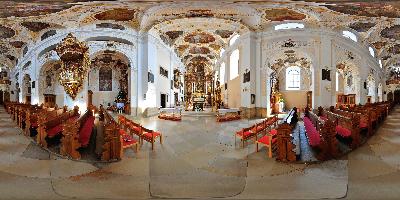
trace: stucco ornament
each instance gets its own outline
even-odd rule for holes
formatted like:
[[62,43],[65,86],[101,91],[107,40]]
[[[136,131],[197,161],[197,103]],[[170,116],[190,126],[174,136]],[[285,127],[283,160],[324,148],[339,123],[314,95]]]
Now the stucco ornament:
[[56,48],[56,51],[59,56],[61,60],[61,71],[59,74],[59,79],[60,83],[64,88],[65,92],[74,100],[82,88],[85,77],[90,67],[89,50],[88,46],[84,43],[79,41],[70,32]]

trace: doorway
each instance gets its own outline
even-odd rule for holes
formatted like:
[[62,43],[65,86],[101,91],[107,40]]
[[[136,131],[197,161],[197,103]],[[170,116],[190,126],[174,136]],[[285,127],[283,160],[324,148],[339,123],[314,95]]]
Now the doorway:
[[396,90],[394,93],[394,101],[396,104],[400,104],[400,90]]
[[307,91],[307,106],[310,108],[312,108],[312,91]]
[[391,102],[393,101],[393,93],[391,92],[390,91],[387,95],[387,100]]
[[2,105],[4,103],[3,98],[3,91],[0,91],[0,104]]
[[161,92],[161,99],[160,97],[161,101],[160,104],[161,102],[161,107],[164,108],[166,107],[166,94],[162,94]]

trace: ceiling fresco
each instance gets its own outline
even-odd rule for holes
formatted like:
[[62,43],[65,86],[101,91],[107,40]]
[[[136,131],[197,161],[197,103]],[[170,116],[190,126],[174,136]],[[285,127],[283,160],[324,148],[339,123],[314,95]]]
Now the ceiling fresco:
[[370,29],[376,25],[376,23],[368,22],[355,22],[357,23],[353,23],[349,25],[349,28],[351,28],[357,31],[358,32],[366,32]]
[[50,27],[50,24],[41,22],[22,22],[21,25],[31,31],[36,32],[40,32],[40,31]]
[[390,52],[388,53],[395,54],[400,54],[400,44],[397,44],[395,45],[391,47],[390,47],[388,51]]
[[98,20],[106,20],[123,21],[129,21],[134,19],[135,17],[136,10],[134,10],[123,8],[115,8],[117,9],[108,10],[94,15],[94,18]]
[[15,31],[12,29],[2,25],[0,25],[0,39],[4,39],[13,37],[15,35]]
[[216,34],[220,36],[221,37],[227,39],[225,38],[230,38],[234,32],[235,31],[227,30],[216,30],[215,33]]
[[373,45],[375,48],[375,49],[379,50],[383,48],[387,43],[387,42],[380,41],[378,42],[373,43]]
[[170,38],[168,39],[174,40],[181,36],[183,33],[183,31],[167,31],[165,34]]
[[271,21],[277,21],[294,20],[302,20],[306,18],[307,16],[304,14],[294,11],[290,9],[283,8],[281,9],[271,9],[265,10],[265,13],[264,18]]
[[382,30],[381,32],[381,36],[387,38],[391,39],[400,40],[400,25],[395,25],[390,27],[389,27]]
[[378,17],[382,16],[390,18],[399,18],[400,16],[400,11],[399,9],[394,7],[394,6],[383,3],[358,3],[360,4],[356,4],[334,5],[326,5],[326,7],[334,11],[345,14],[352,15],[371,17]]
[[8,52],[9,50],[9,48],[3,45],[0,45],[0,54],[4,54]]
[[206,47],[192,47],[189,51],[189,53],[194,54],[206,54],[210,53],[210,49]]
[[202,32],[198,32],[200,33],[192,33],[186,36],[185,35],[184,41],[189,43],[198,44],[203,44],[210,43],[215,41],[215,37],[210,34]]
[[10,45],[16,48],[22,48],[25,44],[25,42],[19,41],[13,41],[8,43],[10,44]]
[[[364,41],[369,43],[378,50],[377,54],[378,58],[389,60],[400,58],[397,44],[400,44],[400,1],[392,0],[278,0],[253,1],[237,0],[238,1],[225,0],[208,2],[200,1],[172,1],[154,0],[148,1],[120,0],[100,0],[96,1],[84,0],[2,0],[0,4],[0,62],[7,62],[20,59],[23,55],[22,47],[32,48],[25,44],[34,44],[39,40],[43,40],[66,28],[72,28],[95,24],[99,28],[106,28],[122,30],[133,29],[139,32],[148,32],[159,38],[167,45],[173,48],[184,64],[196,62],[211,63],[219,58],[221,49],[225,49],[229,44],[229,40],[236,34],[241,35],[251,31],[259,32],[269,29],[277,23],[284,21],[303,21],[309,23],[313,26],[333,29],[347,27],[355,30],[360,33]],[[44,34],[37,34],[46,30]]]

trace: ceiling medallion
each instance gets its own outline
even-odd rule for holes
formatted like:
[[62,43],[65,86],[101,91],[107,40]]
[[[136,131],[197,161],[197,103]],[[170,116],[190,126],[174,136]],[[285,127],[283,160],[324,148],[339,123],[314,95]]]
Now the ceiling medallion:
[[90,63],[88,47],[85,43],[79,41],[70,33],[63,39],[60,44],[56,47],[56,51],[60,58],[61,62],[61,71],[58,78],[61,84],[68,95],[74,100],[82,88],[83,82],[90,67]]

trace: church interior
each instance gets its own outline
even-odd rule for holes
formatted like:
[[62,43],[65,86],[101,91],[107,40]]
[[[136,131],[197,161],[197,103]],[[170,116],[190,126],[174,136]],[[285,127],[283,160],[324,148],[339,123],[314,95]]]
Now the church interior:
[[400,77],[400,0],[239,0],[203,1],[146,0],[142,1],[126,0],[37,0],[33,1],[5,0],[0,3],[0,199],[222,199],[398,199],[400,195]]

